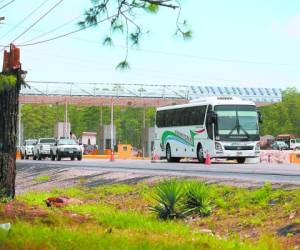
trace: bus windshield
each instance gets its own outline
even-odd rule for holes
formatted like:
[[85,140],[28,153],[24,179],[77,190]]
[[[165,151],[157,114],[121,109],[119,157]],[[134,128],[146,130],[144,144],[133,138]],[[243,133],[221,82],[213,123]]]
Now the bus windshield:
[[259,137],[258,120],[258,116],[257,111],[255,106],[247,105],[219,105],[215,107],[215,111],[217,115],[216,131],[216,135],[222,140],[257,140]]

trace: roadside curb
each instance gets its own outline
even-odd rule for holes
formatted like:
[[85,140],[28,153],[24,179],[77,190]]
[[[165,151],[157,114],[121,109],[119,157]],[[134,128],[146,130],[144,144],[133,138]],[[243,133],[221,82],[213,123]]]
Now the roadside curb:
[[[110,155],[83,155],[83,159],[105,159],[109,160],[110,159]],[[150,160],[150,158],[148,157],[139,157],[123,158],[119,158],[119,157],[116,153],[114,156],[115,160]]]

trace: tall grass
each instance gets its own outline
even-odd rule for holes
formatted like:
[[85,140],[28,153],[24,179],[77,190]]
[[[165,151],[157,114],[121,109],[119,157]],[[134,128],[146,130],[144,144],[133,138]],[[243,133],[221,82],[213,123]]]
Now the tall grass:
[[208,249],[265,250],[277,250],[281,249],[277,242],[268,238],[264,238],[255,245],[235,239],[219,239],[210,236],[197,233],[189,232],[189,234],[171,233],[168,230],[163,233],[149,233],[145,230],[109,230],[105,227],[90,224],[70,227],[66,225],[57,227],[37,223],[33,224],[19,221],[14,223],[12,230],[8,233],[0,230],[0,249],[13,249],[17,250],[26,249],[36,250],[43,249],[58,249],[71,250],[76,249],[83,250],[88,249],[92,250],[105,249],[137,250],[164,249],[190,250],[199,249]]

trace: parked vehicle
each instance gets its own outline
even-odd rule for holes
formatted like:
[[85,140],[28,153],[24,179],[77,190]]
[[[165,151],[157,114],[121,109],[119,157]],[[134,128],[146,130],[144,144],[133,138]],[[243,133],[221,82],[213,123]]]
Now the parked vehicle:
[[60,139],[51,147],[50,152],[50,156],[52,161],[54,161],[56,158],[59,162],[62,158],[71,158],[71,160],[74,160],[76,157],[78,161],[82,160],[82,150],[81,146],[77,144],[77,142],[73,139]]
[[281,134],[276,136],[276,141],[282,141],[286,143],[288,145],[289,149],[293,149],[295,148],[291,148],[294,146],[290,144],[292,143],[292,141],[296,139],[297,137],[298,139],[298,136],[294,134]]
[[298,139],[291,139],[290,142],[290,149],[295,150],[300,150],[300,138],[296,138]]
[[90,154],[92,152],[96,149],[98,148],[93,145],[87,145],[85,144],[81,147],[83,147],[83,154],[86,155]]
[[25,140],[23,145],[22,145],[20,149],[21,157],[22,161],[24,159],[28,160],[30,156],[33,156],[33,152],[34,144],[38,143],[36,139],[28,139],[26,140]]
[[283,141],[275,141],[271,146],[272,149],[279,150],[288,150],[289,148],[289,146]]
[[33,160],[37,160],[36,159],[40,160],[43,158],[50,157],[50,147],[54,145],[56,142],[55,138],[40,138],[34,146],[33,149]]

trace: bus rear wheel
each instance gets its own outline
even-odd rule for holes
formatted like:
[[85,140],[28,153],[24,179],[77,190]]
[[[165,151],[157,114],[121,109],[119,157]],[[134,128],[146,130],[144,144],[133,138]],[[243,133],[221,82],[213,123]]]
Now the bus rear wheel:
[[240,157],[236,159],[239,164],[241,164],[245,163],[246,159],[247,158],[241,157]]
[[166,158],[168,162],[179,162],[180,160],[180,158],[178,158],[172,157],[171,148],[169,144],[167,144],[166,149]]

